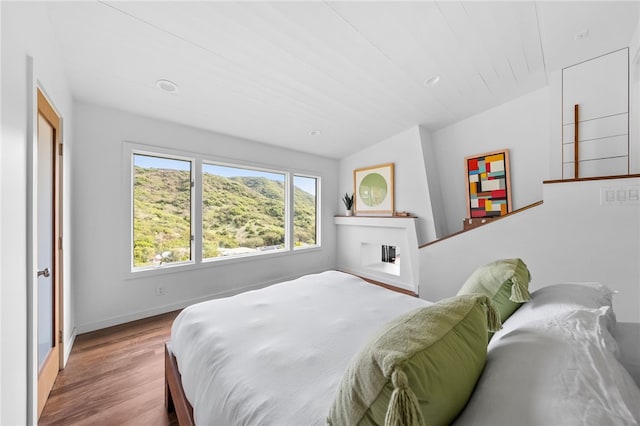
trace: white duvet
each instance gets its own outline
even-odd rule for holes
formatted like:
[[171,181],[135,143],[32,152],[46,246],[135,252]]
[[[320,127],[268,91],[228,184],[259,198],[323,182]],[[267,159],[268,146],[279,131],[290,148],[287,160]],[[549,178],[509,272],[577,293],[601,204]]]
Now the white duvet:
[[388,321],[405,312],[430,303],[423,300],[387,290],[367,283],[356,277],[335,271],[328,271],[230,297],[201,303],[187,308],[177,317],[172,328],[172,350],[177,359],[186,396],[193,407],[196,425],[319,425],[324,423],[342,376],[350,360],[378,329]]

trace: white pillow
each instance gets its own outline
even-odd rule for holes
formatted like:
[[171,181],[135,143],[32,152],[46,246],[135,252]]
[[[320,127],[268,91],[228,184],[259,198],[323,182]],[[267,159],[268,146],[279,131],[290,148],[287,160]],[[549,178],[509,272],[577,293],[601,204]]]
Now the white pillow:
[[512,329],[518,327],[532,320],[547,319],[569,312],[586,309],[598,309],[602,307],[612,308],[606,312],[607,328],[612,332],[615,326],[616,318],[612,306],[612,297],[614,292],[606,286],[599,283],[562,283],[543,287],[532,292],[530,301],[519,308],[513,316],[503,323],[503,328]]
[[454,423],[460,425],[575,425],[638,424],[640,420],[640,390],[617,358],[617,344],[609,330],[615,320],[611,305],[611,291],[602,285],[562,284],[546,287],[533,292],[531,301],[525,304],[506,321],[502,330],[495,334],[489,346],[485,368],[465,409]]

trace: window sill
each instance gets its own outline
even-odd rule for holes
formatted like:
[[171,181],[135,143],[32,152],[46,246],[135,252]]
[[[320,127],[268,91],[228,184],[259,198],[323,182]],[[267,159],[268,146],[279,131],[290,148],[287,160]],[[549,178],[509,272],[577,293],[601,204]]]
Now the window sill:
[[144,279],[149,277],[162,276],[168,274],[181,273],[203,269],[221,267],[238,263],[243,263],[261,260],[265,260],[319,251],[322,250],[322,246],[311,246],[303,248],[295,248],[292,250],[286,250],[274,251],[228,257],[221,257],[208,259],[197,262],[192,262],[138,270],[134,271],[127,271],[122,279],[126,280]]

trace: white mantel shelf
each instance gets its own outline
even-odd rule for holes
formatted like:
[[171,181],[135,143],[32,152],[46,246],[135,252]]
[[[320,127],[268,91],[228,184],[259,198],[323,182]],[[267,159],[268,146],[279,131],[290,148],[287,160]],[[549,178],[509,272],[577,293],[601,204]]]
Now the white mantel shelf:
[[[416,223],[417,217],[411,216],[335,216],[334,220],[337,227],[337,237],[338,241],[337,258],[338,268],[344,271],[389,284],[418,293],[418,243]],[[382,263],[381,258],[381,245],[397,246],[399,258],[397,264]]]

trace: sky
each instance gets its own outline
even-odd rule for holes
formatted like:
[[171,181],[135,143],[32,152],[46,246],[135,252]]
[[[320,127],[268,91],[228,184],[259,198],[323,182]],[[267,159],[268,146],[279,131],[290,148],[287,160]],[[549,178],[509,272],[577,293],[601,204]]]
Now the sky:
[[[268,179],[280,182],[284,181],[285,175],[281,173],[275,173],[264,171],[221,166],[212,164],[203,164],[204,172],[224,177],[264,177]],[[185,160],[171,159],[151,156],[138,154],[134,154],[134,165],[145,168],[157,168],[187,171],[190,167],[190,162]],[[294,176],[294,182],[295,186],[314,196],[316,195],[315,179],[299,176]]]

